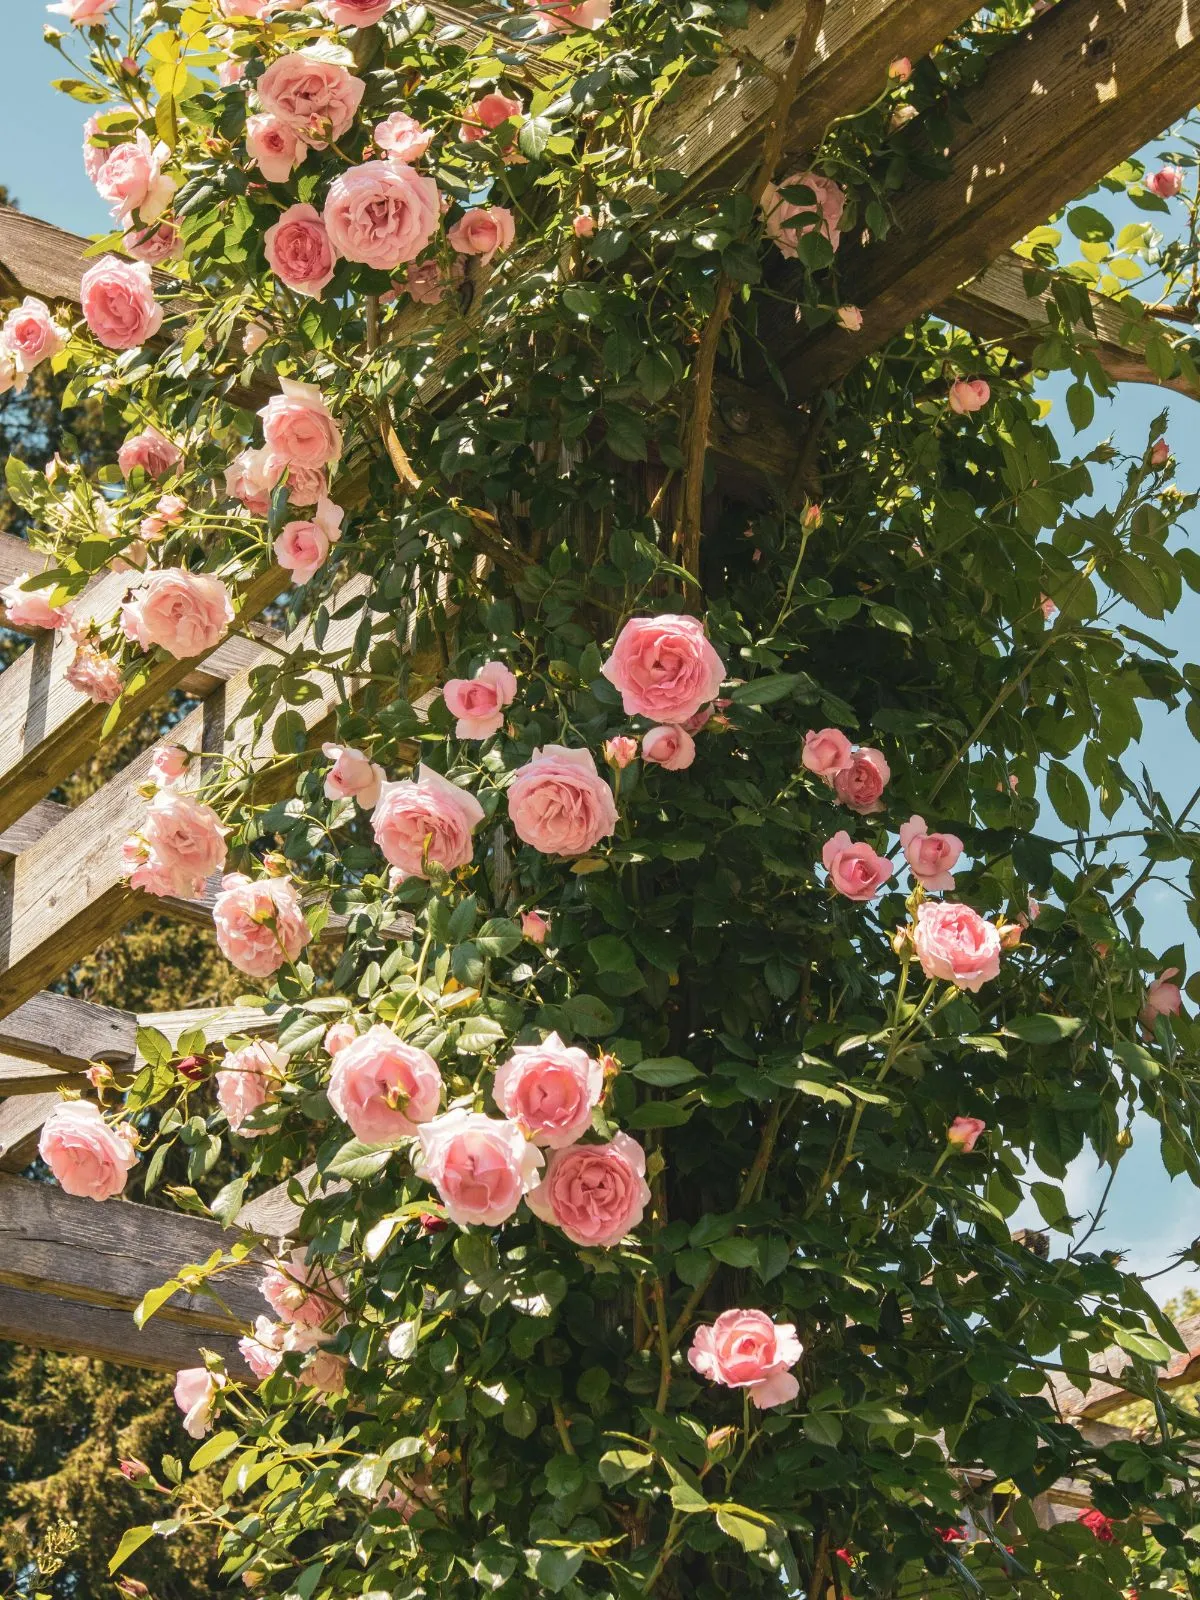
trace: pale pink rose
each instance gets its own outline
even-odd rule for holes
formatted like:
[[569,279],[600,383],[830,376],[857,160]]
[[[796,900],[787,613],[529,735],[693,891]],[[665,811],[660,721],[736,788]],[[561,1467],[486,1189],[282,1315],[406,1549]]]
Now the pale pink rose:
[[107,255],[86,271],[81,282],[81,306],[87,325],[99,341],[110,349],[122,350],[138,347],[159,331],[163,319],[163,310],[154,297],[150,268],[143,262],[132,263]]
[[894,59],[890,64],[888,70],[888,76],[892,81],[902,84],[908,81],[911,77],[913,69],[911,60],[906,56]]
[[321,150],[341,138],[351,127],[366,85],[342,66],[324,59],[317,49],[309,48],[279,57],[263,74],[256,85],[259,102],[266,112],[273,114],[294,131],[302,143]]
[[619,770],[623,770],[638,758],[639,742],[636,737],[626,736],[616,736],[605,741],[603,748],[605,761]]
[[157,748],[150,765],[150,778],[160,789],[169,786],[186,773],[191,760],[191,754],[186,748],[175,744],[169,744]]
[[238,1347],[247,1365],[255,1377],[261,1381],[273,1375],[281,1362],[284,1351],[284,1327],[265,1316],[258,1316],[255,1321],[253,1333],[240,1339]]
[[375,840],[386,860],[406,877],[427,877],[427,861],[448,872],[470,864],[474,853],[473,833],[485,816],[476,798],[432,769],[421,764],[415,779],[383,783],[372,819]]
[[248,358],[252,358],[270,337],[269,330],[259,323],[250,323],[243,333],[241,341],[243,352]]
[[577,238],[586,239],[594,236],[597,225],[596,219],[586,207],[580,210],[572,220],[572,231]]
[[1049,622],[1057,612],[1058,608],[1056,603],[1051,597],[1043,595],[1039,601],[1039,607],[1045,621]]
[[641,1146],[626,1133],[618,1133],[607,1144],[579,1145],[550,1151],[544,1178],[527,1196],[527,1203],[536,1216],[560,1228],[575,1243],[585,1247],[612,1248],[640,1223],[651,1193],[645,1181],[645,1153]]
[[470,109],[460,128],[461,136],[466,142],[478,142],[505,122],[519,117],[523,111],[519,100],[506,96],[501,91],[491,91],[480,98]]
[[145,131],[139,129],[133,141],[110,147],[96,180],[96,187],[101,197],[106,200],[118,221],[126,225],[136,213],[142,225],[155,222],[166,209],[177,188],[176,181],[162,172],[162,164],[170,155],[163,143],[153,144]]
[[1167,165],[1144,179],[1145,188],[1162,199],[1175,198],[1182,190],[1184,183],[1184,172],[1176,165]]
[[950,385],[948,400],[951,411],[957,414],[967,414],[981,410],[990,400],[990,387],[984,379],[957,379]]
[[53,357],[66,345],[68,335],[54,321],[45,303],[28,295],[20,306],[11,311],[4,323],[0,337],[14,361],[19,372],[27,375],[43,362]]
[[130,874],[130,887],[186,899],[199,895],[208,877],[224,868],[226,856],[225,829],[215,810],[170,786],[159,789],[149,804],[138,836],[148,853],[142,871],[142,864]]
[[257,1041],[232,1052],[226,1052],[220,1069],[214,1075],[216,1098],[233,1132],[248,1138],[260,1136],[264,1129],[244,1126],[249,1116],[271,1101],[283,1081],[290,1055],[267,1041]]
[[173,1392],[175,1403],[183,1414],[183,1427],[192,1439],[201,1439],[212,1429],[216,1396],[227,1380],[223,1374],[211,1372],[203,1366],[178,1370]]
[[169,220],[160,219],[146,227],[129,229],[123,236],[122,245],[126,252],[137,260],[150,266],[156,266],[176,255],[182,246],[182,236],[177,226]]
[[726,674],[725,665],[707,638],[700,622],[691,616],[668,614],[631,619],[622,629],[611,654],[600,671],[620,691],[625,712],[631,716],[643,716],[655,722],[683,723],[715,697]]
[[[710,703],[702,707],[691,716],[685,719],[679,724],[685,731],[694,736],[712,721],[716,712],[716,703]],[[722,717],[718,717],[715,726],[722,727],[729,727],[728,719]],[[721,704],[727,706],[730,702],[724,699]]]
[[0,395],[13,390],[22,391],[28,383],[28,376],[21,371],[15,357],[0,340]]
[[[823,232],[833,249],[837,250],[840,240],[840,224],[846,202],[845,193],[835,181],[810,171],[793,173],[778,186],[768,182],[761,203],[766,233],[785,257],[795,258],[798,238],[815,228]],[[789,201],[782,196],[781,190],[801,187],[811,191],[816,200],[809,202]]]
[[334,246],[346,259],[389,271],[415,259],[427,246],[440,220],[439,193],[434,178],[405,164],[389,160],[368,162],[344,172],[331,184],[324,207],[324,220]]
[[162,538],[167,528],[180,523],[187,511],[187,502],[177,495],[169,494],[161,497],[156,504],[154,511],[141,520],[139,530],[143,541],[154,542]]
[[1040,903],[1030,895],[1027,900],[1027,905],[1028,921],[1033,922],[1039,917],[1041,909]]
[[326,1052],[332,1056],[354,1042],[357,1036],[355,1025],[352,1021],[345,1019],[331,1025],[324,1037],[323,1044]]
[[539,946],[545,944],[549,931],[549,922],[539,911],[531,910],[521,914],[521,931],[524,939]]
[[225,88],[232,87],[242,82],[245,78],[246,64],[243,60],[237,58],[229,57],[222,60],[217,67],[217,80],[220,87]]
[[355,748],[326,743],[322,747],[324,755],[334,763],[324,780],[324,792],[327,799],[333,800],[354,797],[365,811],[373,810],[379,798],[381,787],[386,781],[386,771]]
[[566,1046],[556,1032],[547,1036],[541,1044],[515,1046],[509,1059],[497,1068],[493,1086],[495,1101],[506,1118],[516,1123],[535,1144],[557,1150],[572,1145],[591,1127],[591,1111],[603,1098],[604,1076],[602,1065],[580,1048]]
[[259,413],[263,421],[264,442],[270,456],[287,467],[319,469],[338,461],[342,447],[342,434],[319,390],[314,386],[293,380],[280,379],[281,393],[273,397]]
[[415,119],[406,113],[397,111],[375,126],[373,133],[373,142],[384,157],[397,162],[411,165],[420,159],[426,152],[433,138],[432,131],[424,127]]
[[159,479],[172,473],[183,460],[183,452],[172,442],[165,438],[157,428],[150,426],[125,441],[118,453],[118,464],[123,477],[128,479],[138,467],[150,478]]
[[266,878],[253,881],[241,874],[226,874],[214,905],[213,916],[217,942],[224,956],[239,970],[253,977],[266,978],[274,974],[287,961],[294,961],[313,937],[294,887],[288,878]]
[[568,33],[581,29],[595,31],[607,22],[611,15],[611,0],[584,0],[579,4],[571,5],[568,0],[525,0],[537,14],[540,29],[544,34],[552,31]]
[[300,141],[294,129],[273,113],[266,112],[249,116],[246,125],[246,153],[267,182],[287,183],[294,169],[305,160],[308,147]]
[[347,1358],[318,1347],[300,1369],[299,1380],[323,1394],[335,1394],[344,1391],[349,1364]]
[[1165,969],[1147,989],[1145,1000],[1139,1016],[1145,1027],[1152,1030],[1157,1017],[1179,1015],[1182,1010],[1182,990],[1173,980],[1179,976],[1179,968]]
[[801,1359],[803,1349],[793,1324],[775,1324],[765,1312],[756,1310],[726,1310],[713,1324],[698,1327],[687,1356],[693,1369],[709,1380],[732,1388],[746,1389],[755,1408],[764,1409],[788,1403],[799,1394],[799,1383],[790,1370]]
[[83,159],[86,175],[94,185],[111,147],[93,142],[101,130],[100,120],[102,113],[95,113],[86,120],[83,132]]
[[870,901],[893,875],[892,865],[887,858],[879,855],[866,843],[853,843],[844,829],[835,834],[824,846],[822,852],[822,863],[829,875],[830,885],[839,893],[851,900],[863,902]]
[[288,208],[264,236],[264,248],[269,266],[282,283],[302,295],[320,299],[336,270],[337,256],[321,216],[311,204],[296,204]]
[[443,274],[439,263],[433,259],[407,267],[403,285],[415,303],[435,305],[440,303],[450,286]]
[[947,1135],[947,1142],[964,1153],[970,1153],[981,1135],[986,1131],[986,1122],[976,1117],[956,1116],[951,1123]]
[[1161,437],[1152,444],[1149,454],[1149,462],[1152,467],[1159,468],[1167,464],[1170,457],[1170,447],[1165,437]]
[[501,662],[490,660],[480,667],[471,679],[451,679],[444,685],[443,696],[448,710],[457,718],[456,737],[460,740],[483,740],[500,731],[504,721],[504,709],[512,703],[517,691],[517,680],[509,668]]
[[288,521],[274,542],[273,553],[278,566],[292,573],[295,583],[306,584],[324,564],[333,545],[340,540],[344,511],[323,496],[318,502],[313,519]]
[[977,993],[982,984],[998,977],[1000,966],[1001,942],[998,930],[969,906],[950,902],[926,902],[919,907],[913,941],[920,964],[927,978],[945,980],[964,990]]
[[120,621],[123,633],[146,652],[158,646],[180,661],[210,652],[225,636],[235,617],[227,589],[221,580],[210,574],[188,572],[179,568],[163,568],[144,574],[122,607]]
[[838,798],[845,806],[861,815],[877,814],[884,809],[880,796],[891,777],[889,764],[880,752],[871,748],[860,748],[852,754],[850,763],[836,772],[833,778],[833,788]]
[[[904,102],[895,106],[889,120],[888,131],[894,133],[918,117],[919,113],[918,107],[910,102]],[[1040,1],[1035,0],[1035,8]]]
[[598,773],[590,751],[549,745],[534,751],[530,761],[518,769],[508,790],[508,814],[520,840],[547,855],[580,856],[614,832],[619,817],[611,789]]
[[924,819],[918,815],[914,815],[899,828],[900,843],[913,876],[926,890],[954,890],[955,882],[952,871],[963,850],[963,843],[957,836],[941,833],[929,834]]
[[420,1124],[429,1122],[437,1113],[441,1101],[443,1084],[437,1062],[425,1051],[403,1041],[388,1027],[378,1024],[337,1051],[327,1093],[330,1104],[358,1139],[368,1144],[387,1144],[415,1135]]
[[70,607],[52,607],[48,601],[53,588],[29,589],[23,587],[29,582],[30,574],[25,573],[0,591],[0,599],[3,603],[8,625],[18,629],[59,629],[69,625],[71,618]]
[[396,4],[398,0],[319,0],[318,8],[326,20],[339,27],[367,28],[379,22]]
[[237,499],[256,516],[266,516],[269,512],[271,490],[277,480],[277,474],[272,476],[274,468],[265,449],[246,448],[225,468],[225,488],[227,496]]
[[63,1190],[71,1195],[103,1202],[124,1191],[128,1172],[137,1162],[133,1129],[115,1128],[106,1122],[98,1106],[89,1101],[71,1100],[56,1105],[43,1126],[38,1146],[39,1154]]
[[48,5],[47,12],[63,16],[74,26],[81,27],[99,23],[104,16],[114,8],[118,0],[57,0],[57,3]]
[[850,766],[853,756],[850,740],[839,730],[831,728],[820,730],[809,730],[806,734],[801,756],[802,763],[806,769],[822,779],[831,787],[837,774]]
[[[345,1284],[320,1264],[307,1262],[305,1249],[295,1249],[288,1257],[274,1261],[266,1270],[260,1282],[260,1291],[282,1322],[303,1329],[315,1329],[341,1314],[345,1295]],[[304,1341],[299,1341],[294,1347],[304,1348]]]
[[864,320],[862,311],[857,307],[849,305],[843,305],[837,309],[836,319],[843,330],[858,334],[862,329]]
[[687,769],[695,760],[696,748],[691,736],[682,726],[665,725],[652,728],[642,737],[642,756],[645,762],[662,766],[666,770],[673,771]]
[[418,1127],[420,1154],[416,1164],[421,1175],[437,1189],[451,1221],[460,1226],[479,1225],[494,1227],[514,1215],[521,1198],[536,1184],[544,1159],[540,1151],[526,1140],[515,1124],[458,1108]]
[[515,239],[515,222],[511,212],[506,207],[491,206],[468,210],[447,233],[447,241],[453,249],[466,256],[479,256],[485,265],[500,251],[510,249]]
[[123,679],[119,665],[109,657],[100,652],[87,640],[80,638],[75,656],[65,672],[65,680],[74,689],[96,703],[109,704],[118,699],[123,689]]

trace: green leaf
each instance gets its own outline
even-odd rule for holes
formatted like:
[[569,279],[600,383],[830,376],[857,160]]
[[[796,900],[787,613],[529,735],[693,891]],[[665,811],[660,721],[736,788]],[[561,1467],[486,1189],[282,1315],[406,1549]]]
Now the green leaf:
[[654,1087],[671,1088],[693,1080],[702,1075],[691,1063],[680,1057],[647,1058],[629,1070],[631,1076]]
[[1066,404],[1069,417],[1076,431],[1081,431],[1090,425],[1094,416],[1094,399],[1090,387],[1081,380],[1070,385],[1066,393]]
[[763,1549],[766,1544],[766,1527],[750,1516],[742,1506],[721,1505],[716,1512],[716,1523],[726,1535],[740,1544],[749,1554]]
[[1077,774],[1058,761],[1051,761],[1047,777],[1047,790],[1052,804],[1062,822],[1068,827],[1084,831],[1088,830],[1091,815],[1090,798],[1086,787]]
[[530,1576],[551,1593],[559,1593],[575,1576],[584,1561],[584,1552],[576,1547],[561,1548],[541,1548],[527,1552]]
[[780,673],[753,679],[736,686],[731,690],[729,698],[737,704],[760,707],[775,703],[793,694],[802,680],[800,674]]
[[237,1447],[240,1441],[238,1434],[232,1430],[223,1430],[214,1434],[204,1442],[191,1458],[190,1467],[191,1472],[199,1472],[228,1455]]
[[740,1269],[747,1269],[758,1266],[759,1258],[759,1250],[756,1241],[742,1237],[728,1237],[715,1242],[709,1247],[711,1255],[725,1264]]
[[804,1418],[804,1431],[806,1436],[816,1444],[832,1448],[839,1444],[843,1435],[843,1425],[836,1415],[827,1411],[813,1411]]
[[628,1120],[628,1127],[635,1129],[649,1129],[681,1126],[689,1121],[697,1107],[695,1102],[688,1104],[675,1101],[647,1101],[635,1109]]
[[636,961],[633,949],[623,938],[614,934],[604,934],[590,939],[587,946],[589,955],[600,972],[630,973],[636,971]]
[[1167,1345],[1157,1338],[1144,1331],[1130,1329],[1118,1326],[1113,1328],[1113,1334],[1117,1344],[1136,1357],[1157,1364],[1164,1364],[1170,1360],[1171,1353]]
[[535,160],[541,157],[544,152],[552,131],[552,125],[549,120],[543,117],[530,117],[522,126],[518,135],[518,146],[520,153],[530,160]]
[[345,1178],[352,1182],[363,1181],[376,1175],[386,1166],[394,1152],[392,1147],[379,1147],[366,1144],[357,1139],[351,1139],[341,1146],[325,1170],[335,1176]]
[[674,1509],[685,1514],[705,1513],[710,1509],[709,1503],[704,1495],[684,1480],[673,1484],[669,1492]]
[[1048,1227],[1060,1232],[1069,1233],[1073,1230],[1064,1194],[1058,1185],[1039,1180],[1030,1184],[1030,1193]]
[[137,1328],[142,1328],[159,1309],[169,1301],[182,1286],[177,1279],[171,1279],[147,1292],[134,1310],[133,1318]]
[[654,1459],[653,1455],[628,1449],[621,1449],[607,1452],[600,1458],[599,1467],[601,1477],[607,1486],[614,1487],[625,1482],[637,1474],[647,1470],[652,1466]]
[[1082,1027],[1081,1019],[1039,1013],[1013,1018],[1004,1024],[1003,1030],[1005,1034],[1033,1044],[1049,1044],[1070,1038]]
[[464,1022],[457,1038],[456,1047],[459,1054],[480,1055],[488,1053],[506,1038],[506,1031],[500,1023],[488,1017],[470,1017]]
[[108,1570],[110,1575],[118,1571],[127,1559],[131,1555],[152,1537],[154,1533],[153,1525],[142,1525],[125,1530],[117,1549],[109,1563]]
[[1106,242],[1112,239],[1115,227],[1108,217],[1092,206],[1080,204],[1070,208],[1066,218],[1068,227],[1078,240],[1092,242]]

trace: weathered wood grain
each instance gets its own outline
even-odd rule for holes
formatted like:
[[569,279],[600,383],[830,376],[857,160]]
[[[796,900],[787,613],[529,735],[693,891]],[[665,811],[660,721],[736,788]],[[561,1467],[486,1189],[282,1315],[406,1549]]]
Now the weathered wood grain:
[[44,991],[33,996],[0,1021],[0,1051],[68,1072],[77,1072],[93,1061],[104,1061],[114,1065],[132,1063],[136,1046],[136,1020],[131,1014],[64,995]]
[[0,1338],[25,1345],[105,1361],[124,1367],[134,1367],[171,1374],[182,1368],[202,1364],[202,1351],[208,1349],[221,1356],[230,1375],[242,1376],[247,1371],[239,1351],[236,1336],[207,1329],[197,1331],[186,1322],[156,1316],[140,1331],[127,1310],[86,1304],[61,1296],[0,1286]]
[[40,1129],[60,1100],[58,1093],[36,1093],[0,1101],[0,1173],[22,1172],[36,1157]]
[[53,1090],[71,1082],[76,1070],[50,1066],[13,1056],[0,1056],[0,1099],[15,1096],[38,1095],[45,1097]]

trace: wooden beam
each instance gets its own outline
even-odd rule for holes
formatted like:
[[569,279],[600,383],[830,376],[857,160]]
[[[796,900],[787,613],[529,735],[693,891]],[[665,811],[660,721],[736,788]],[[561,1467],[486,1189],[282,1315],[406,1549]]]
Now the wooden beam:
[[[1107,1414],[1140,1398],[1129,1391],[1120,1379],[1132,1364],[1132,1357],[1126,1351],[1114,1346],[1105,1351],[1100,1358],[1101,1366],[1084,1391],[1059,1376],[1054,1377],[1046,1394],[1066,1420],[1084,1419],[1094,1423]],[[1200,1375],[1200,1314],[1178,1320],[1177,1329],[1187,1348],[1186,1352],[1174,1352],[1166,1370],[1158,1377],[1158,1387],[1168,1390],[1195,1382]]]
[[57,1295],[0,1287],[0,1337],[27,1346],[111,1362],[117,1365],[173,1373],[182,1368],[201,1364],[203,1349],[221,1355],[228,1373],[239,1376],[247,1372],[234,1334],[194,1330],[185,1323],[156,1316],[140,1331],[127,1310],[88,1305]]
[[137,1019],[131,1014],[64,995],[44,991],[33,996],[0,1021],[0,1052],[58,1069],[64,1073],[79,1073],[95,1060],[115,1065],[132,1065],[136,1049]]
[[75,1074],[68,1069],[49,1066],[17,1057],[5,1055],[0,1057],[0,1099],[17,1096],[38,1095],[47,1097],[51,1091],[70,1083]]
[[0,1101],[0,1173],[15,1173],[23,1171],[35,1159],[40,1131],[46,1119],[60,1102],[58,1093],[36,1093]]

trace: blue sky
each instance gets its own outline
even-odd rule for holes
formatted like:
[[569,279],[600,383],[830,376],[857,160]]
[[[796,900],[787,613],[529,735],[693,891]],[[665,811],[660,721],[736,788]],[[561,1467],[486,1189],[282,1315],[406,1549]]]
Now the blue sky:
[[[86,108],[50,89],[50,80],[67,72],[59,57],[41,41],[45,12],[38,0],[6,0],[6,82],[0,102],[0,178],[27,212],[82,234],[107,230],[107,213],[84,174],[79,141]],[[1130,1262],[1141,1271],[1153,1271],[1200,1233],[1200,1199],[1184,1178],[1171,1183],[1160,1164],[1156,1134],[1143,1118],[1136,1127],[1134,1145],[1121,1165],[1104,1227],[1093,1243],[1129,1252]],[[1191,491],[1200,483],[1200,452],[1196,449],[1199,403],[1151,387],[1128,384],[1113,401],[1098,401],[1095,422],[1078,441],[1080,449],[1111,433],[1128,453],[1141,450],[1151,418],[1170,405],[1169,434],[1178,459],[1180,486]],[[1187,730],[1172,725],[1183,717],[1148,706],[1141,753],[1171,807],[1179,807],[1200,782],[1200,756]],[[1200,945],[1191,930],[1179,895],[1154,885],[1141,903],[1147,916],[1146,943],[1163,950],[1182,940],[1188,947],[1190,972],[1200,958]],[[1180,609],[1161,626],[1131,614],[1129,620],[1179,650],[1182,661],[1200,653],[1200,598],[1187,591]],[[1065,1186],[1072,1211],[1081,1212],[1097,1199],[1105,1176],[1086,1158],[1075,1164]],[[1044,394],[1056,402],[1050,419],[1067,449],[1073,439],[1062,401],[1064,382],[1047,383]],[[1155,1283],[1162,1298],[1185,1281],[1198,1282],[1194,1269],[1182,1268]],[[1188,532],[1200,537],[1200,516]],[[1038,1222],[1033,1213],[1016,1220]],[[1170,220],[1153,218],[1162,227]]]

